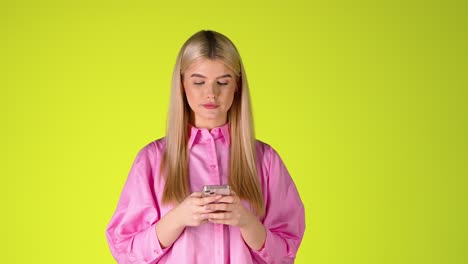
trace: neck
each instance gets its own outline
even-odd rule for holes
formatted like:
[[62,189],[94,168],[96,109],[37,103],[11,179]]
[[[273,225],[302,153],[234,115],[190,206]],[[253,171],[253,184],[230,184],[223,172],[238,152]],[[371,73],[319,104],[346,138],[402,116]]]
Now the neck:
[[222,126],[226,124],[227,122],[227,120],[225,119],[223,120],[210,120],[202,122],[203,121],[198,121],[197,123],[196,119],[194,123],[193,123],[196,128],[202,128],[210,130],[214,128]]

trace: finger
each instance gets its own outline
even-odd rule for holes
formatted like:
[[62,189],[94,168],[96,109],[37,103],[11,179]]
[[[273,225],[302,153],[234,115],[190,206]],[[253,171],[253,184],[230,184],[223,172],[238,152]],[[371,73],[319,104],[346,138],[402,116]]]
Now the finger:
[[228,212],[221,212],[217,213],[212,213],[204,214],[204,218],[205,217],[210,220],[210,219],[219,220],[227,220],[232,218],[232,213]]
[[200,215],[200,219],[203,219],[204,221],[208,221],[209,217],[210,214],[208,213],[203,213],[201,214]]
[[201,214],[200,214],[196,220],[199,224],[199,225],[204,224],[209,222],[209,218],[208,220],[207,215]]
[[238,196],[234,196],[230,195],[228,196],[223,196],[217,201],[220,203],[228,203],[230,204],[237,203],[238,199],[239,200]]
[[194,200],[194,204],[199,206],[203,206],[207,204],[215,202],[217,199],[221,198],[221,195],[210,196],[206,196],[206,197],[202,195],[202,197],[196,197]]
[[232,225],[231,221],[230,220],[226,220],[212,219],[208,219],[207,221],[212,223],[221,224],[228,225]]
[[201,198],[200,201],[201,204],[199,205],[204,205],[216,202],[217,201],[221,198],[223,197],[220,195],[212,195],[214,196],[209,196]]
[[233,210],[233,206],[232,204],[224,203],[214,203],[212,204],[208,204],[204,206],[205,210],[218,211],[231,211]]
[[202,214],[206,214],[211,213],[217,211],[209,207],[205,207],[208,205],[200,205],[202,206],[197,206],[196,212]]

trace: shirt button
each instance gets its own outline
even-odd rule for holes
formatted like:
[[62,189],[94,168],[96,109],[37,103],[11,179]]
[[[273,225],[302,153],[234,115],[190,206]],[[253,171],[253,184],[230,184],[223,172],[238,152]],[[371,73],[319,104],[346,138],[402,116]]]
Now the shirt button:
[[215,169],[216,167],[216,165],[210,165],[211,170],[212,169]]

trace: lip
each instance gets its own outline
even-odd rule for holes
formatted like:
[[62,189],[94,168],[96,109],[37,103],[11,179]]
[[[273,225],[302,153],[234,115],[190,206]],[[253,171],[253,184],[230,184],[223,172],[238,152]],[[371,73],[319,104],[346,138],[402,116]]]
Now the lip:
[[203,104],[202,106],[206,108],[207,109],[214,109],[218,107],[220,105],[212,104]]

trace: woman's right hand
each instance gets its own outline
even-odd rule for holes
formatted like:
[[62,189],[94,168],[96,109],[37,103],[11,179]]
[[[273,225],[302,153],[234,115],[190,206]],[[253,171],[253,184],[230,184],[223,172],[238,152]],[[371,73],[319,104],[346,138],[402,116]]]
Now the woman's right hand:
[[169,247],[180,235],[186,226],[198,226],[206,222],[208,214],[214,211],[205,209],[205,205],[209,204],[221,199],[221,195],[204,197],[201,192],[195,192],[190,195],[182,202],[171,210],[158,221],[155,227],[157,236],[161,246],[163,248]]
[[205,205],[212,203],[218,200],[222,197],[221,195],[211,196],[203,196],[203,193],[199,192],[194,192],[187,197],[184,201],[174,208],[174,212],[176,216],[175,219],[177,219],[182,226],[198,226],[208,221],[207,220],[206,214],[214,211],[205,209]]

